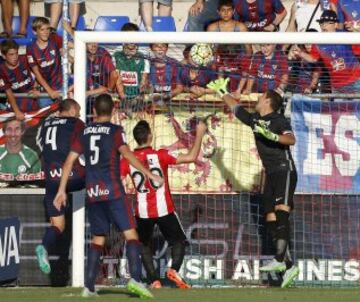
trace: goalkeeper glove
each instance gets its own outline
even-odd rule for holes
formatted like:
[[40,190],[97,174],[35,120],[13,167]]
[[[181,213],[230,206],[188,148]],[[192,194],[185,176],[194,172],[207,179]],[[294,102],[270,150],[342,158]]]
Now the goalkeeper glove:
[[272,141],[277,142],[279,141],[279,135],[274,133],[268,129],[267,124],[266,126],[265,122],[260,120],[259,122],[258,120],[258,124],[256,124],[253,131],[260,134],[267,139]]
[[229,93],[227,89],[227,85],[230,79],[228,78],[225,79],[221,78],[216,80],[215,80],[207,84],[207,88],[214,90],[220,97],[222,97],[227,94]]

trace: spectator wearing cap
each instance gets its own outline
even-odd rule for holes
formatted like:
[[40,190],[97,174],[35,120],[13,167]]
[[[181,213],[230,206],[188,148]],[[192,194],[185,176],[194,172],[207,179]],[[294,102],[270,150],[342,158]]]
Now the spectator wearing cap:
[[322,13],[326,8],[327,1],[321,0],[309,0],[305,1],[299,0],[295,0],[292,6],[288,25],[286,29],[287,32],[304,32],[310,29],[314,29],[317,31],[321,31],[319,23],[315,20],[319,19]]
[[[314,63],[320,60],[322,60],[330,76],[331,85],[333,93],[353,93],[360,90],[360,64],[353,50],[353,46],[349,45],[342,45],[339,44],[335,45],[313,45],[309,53],[306,52],[299,49],[297,55],[310,63]],[[319,22],[322,32],[336,32],[338,27],[339,20],[336,13],[331,10],[325,10],[317,21]]]

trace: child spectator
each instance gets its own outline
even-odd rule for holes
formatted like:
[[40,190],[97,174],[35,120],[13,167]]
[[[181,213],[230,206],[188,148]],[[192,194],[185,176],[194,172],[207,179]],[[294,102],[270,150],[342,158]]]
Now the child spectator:
[[111,92],[114,89],[117,78],[117,74],[111,56],[107,50],[101,47],[99,47],[97,43],[87,43],[87,72],[88,86],[86,94],[88,96]]
[[108,51],[101,47],[99,47],[97,43],[87,43],[86,47],[87,49],[87,89],[86,94],[88,97],[87,115],[91,115],[93,106],[94,99],[95,98],[91,97],[99,94],[111,92],[115,87],[118,75],[117,75],[115,67],[112,61],[112,58]]
[[210,70],[196,65],[192,60],[190,56],[185,60],[189,63],[181,67],[179,75],[180,84],[184,87],[184,92],[190,93],[190,98],[197,98],[203,95],[208,94],[212,94],[215,92],[211,89],[205,87],[208,83],[216,78],[216,73]]
[[234,6],[232,0],[220,0],[218,6],[218,11],[217,9],[220,19],[217,21],[212,23],[207,27],[207,31],[214,32],[212,31],[219,32],[242,32],[247,31],[247,28],[244,23],[234,20]]
[[38,109],[39,107],[36,99],[29,97],[15,97],[13,93],[27,93],[31,96],[35,96],[40,93],[34,88],[35,84],[30,67],[25,56],[18,56],[19,45],[14,40],[4,40],[1,44],[1,52],[5,59],[5,61],[0,64],[0,90],[4,90],[6,94],[8,103],[15,115],[16,119],[21,120],[25,119],[24,113]]
[[[261,51],[254,54],[249,71],[249,77],[246,88],[243,94],[248,94],[252,92],[263,93],[270,89],[279,91],[280,93],[283,92],[287,84],[288,78],[288,65],[286,56],[278,49],[277,49],[275,44],[261,44]],[[255,83],[255,88],[253,87]]]
[[[55,34],[50,34],[50,24],[48,19],[44,17],[38,17],[33,20],[32,27],[33,31],[36,33],[36,40],[32,44],[27,46],[26,53],[29,64],[35,76],[37,81],[45,90],[49,95],[51,99],[56,99],[60,97],[60,91],[62,87],[63,80],[62,77],[61,58],[62,38]],[[40,99],[39,101],[41,108],[52,103],[52,101],[47,99]]]
[[153,58],[151,59],[150,72],[150,83],[153,92],[163,94],[163,97],[170,98],[182,92],[183,88],[180,83],[179,76],[179,62],[167,56],[168,44],[162,43],[156,43],[149,45],[153,55]]
[[[116,85],[117,90],[119,95],[121,99],[130,99],[134,98],[140,94],[144,92],[148,84],[148,78],[150,70],[150,64],[138,50],[138,46],[135,44],[123,44],[123,50],[114,53],[114,59],[117,71],[119,76]],[[122,27],[121,31],[139,31],[138,25],[131,23],[127,23]]]

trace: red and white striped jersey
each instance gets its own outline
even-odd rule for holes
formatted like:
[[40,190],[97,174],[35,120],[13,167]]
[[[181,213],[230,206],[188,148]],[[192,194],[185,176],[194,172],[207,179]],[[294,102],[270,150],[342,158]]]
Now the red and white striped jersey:
[[168,166],[176,164],[177,160],[175,156],[171,155],[169,151],[165,149],[155,150],[149,147],[139,149],[135,149],[134,154],[153,174],[157,174],[163,177],[164,181],[163,185],[159,187],[158,184],[149,179],[138,170],[129,164],[126,159],[122,159],[120,164],[121,170],[121,174],[123,177],[130,174],[136,191],[136,216],[142,218],[158,218],[170,214],[175,210],[173,201],[171,197],[168,181]]

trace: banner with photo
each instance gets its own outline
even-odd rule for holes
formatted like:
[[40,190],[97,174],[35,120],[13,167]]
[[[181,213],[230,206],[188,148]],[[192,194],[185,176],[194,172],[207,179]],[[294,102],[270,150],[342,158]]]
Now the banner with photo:
[[333,193],[356,194],[360,193],[360,101],[343,101],[329,102],[309,100],[302,98],[294,98],[292,101],[292,114],[291,119],[297,142],[294,148],[294,157],[298,173],[298,179],[297,192],[306,193]]
[[[154,133],[153,147],[157,149],[162,148],[170,150],[173,154],[186,153],[191,147],[195,138],[197,119],[202,118],[212,114],[208,120],[209,132],[205,135],[199,157],[195,164],[184,164],[172,167],[169,171],[169,181],[172,192],[195,193],[215,193],[246,192],[255,192],[259,190],[261,177],[262,165],[258,155],[251,129],[238,121],[230,112],[215,112],[215,109],[204,108],[195,110],[188,107],[173,108],[167,112],[156,114],[143,114],[137,118],[128,119],[124,115],[116,121],[124,127],[129,145],[133,150],[136,146],[133,137],[132,130],[140,118],[145,118],[150,124]],[[132,184],[127,181],[127,192],[133,192]]]
[[24,122],[14,119],[14,114],[7,111],[0,111],[0,187],[23,185],[30,186],[39,186],[44,178],[44,174],[41,167],[40,150],[36,142],[37,132],[42,120],[51,113],[57,110],[59,104],[55,103],[52,105],[33,112],[26,113]]

